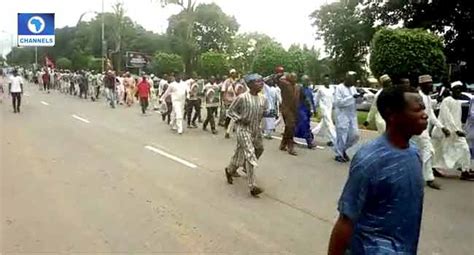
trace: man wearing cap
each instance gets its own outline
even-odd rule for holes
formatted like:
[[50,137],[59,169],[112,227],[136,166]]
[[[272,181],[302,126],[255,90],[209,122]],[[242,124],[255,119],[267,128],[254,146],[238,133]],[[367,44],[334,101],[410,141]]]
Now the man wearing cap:
[[[413,141],[417,144],[423,164],[423,175],[425,180],[428,187],[439,190],[441,188],[439,184],[434,181],[434,176],[432,168],[433,166],[433,159],[435,151],[432,144],[430,136],[428,126],[421,135],[412,137]],[[421,75],[418,80],[419,88],[419,93],[423,100],[425,107],[425,111],[428,116],[428,120],[431,124],[440,129],[442,133],[445,137],[449,137],[451,135],[449,130],[437,119],[432,107],[430,95],[433,89],[433,83],[431,75]]]
[[377,130],[379,134],[383,134],[385,131],[385,127],[386,125],[384,120],[380,114],[377,108],[377,100],[379,96],[383,90],[392,86],[392,81],[390,77],[386,74],[380,77],[380,83],[383,87],[375,94],[374,99],[367,117],[366,121],[363,123],[365,127],[368,127],[369,123],[375,119],[375,123]]
[[230,120],[231,119],[226,116],[226,112],[235,98],[235,91],[234,86],[236,82],[237,77],[237,73],[235,69],[231,69],[229,72],[229,76],[223,83],[221,89],[221,114],[219,120],[219,124],[224,126],[227,130],[229,124]]
[[335,102],[334,100],[336,117],[336,131],[337,135],[336,142],[334,149],[336,154],[335,160],[342,163],[351,161],[346,151],[358,141],[359,137],[358,125],[356,107],[356,99],[363,95],[359,94],[354,86],[356,73],[350,70],[346,75],[344,83],[337,85],[335,89]]
[[267,102],[264,96],[259,94],[263,87],[263,81],[261,76],[257,74],[252,74],[245,77],[245,80],[250,90],[238,96],[228,109],[227,115],[235,121],[236,129],[237,147],[228,167],[224,169],[228,184],[233,184],[233,176],[237,175],[237,169],[242,166],[247,173],[250,192],[252,196],[257,196],[264,191],[256,185],[255,176],[255,168],[257,165],[257,161],[264,151],[263,147],[261,123]]
[[451,84],[452,95],[446,97],[442,102],[440,106],[440,110],[438,119],[450,132],[452,135],[448,137],[445,137],[441,129],[437,127],[434,128],[432,132],[433,139],[432,139],[435,152],[433,160],[433,167],[436,169],[457,169],[461,170],[461,180],[470,180],[474,178],[474,173],[470,169],[470,153],[469,146],[466,139],[466,134],[463,130],[462,123],[462,108],[460,99],[463,85],[459,80]]

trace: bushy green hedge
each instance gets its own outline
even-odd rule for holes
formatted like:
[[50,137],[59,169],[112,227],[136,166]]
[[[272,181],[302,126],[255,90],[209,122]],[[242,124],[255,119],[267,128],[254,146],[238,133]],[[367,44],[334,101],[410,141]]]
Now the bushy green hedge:
[[446,68],[445,57],[443,51],[443,45],[441,39],[437,36],[424,30],[418,29],[380,29],[374,36],[372,42],[370,56],[370,67],[374,75],[378,77],[384,74],[388,74],[393,78],[403,78],[401,77],[413,78],[423,74],[430,74],[438,80],[446,74]]

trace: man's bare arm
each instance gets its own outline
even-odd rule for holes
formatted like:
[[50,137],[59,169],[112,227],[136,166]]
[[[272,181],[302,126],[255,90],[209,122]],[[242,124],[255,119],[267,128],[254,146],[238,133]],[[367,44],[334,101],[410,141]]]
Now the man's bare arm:
[[351,220],[347,217],[341,214],[335,224],[331,234],[328,250],[328,255],[344,255],[346,250],[349,245],[350,240],[353,232],[353,224]]

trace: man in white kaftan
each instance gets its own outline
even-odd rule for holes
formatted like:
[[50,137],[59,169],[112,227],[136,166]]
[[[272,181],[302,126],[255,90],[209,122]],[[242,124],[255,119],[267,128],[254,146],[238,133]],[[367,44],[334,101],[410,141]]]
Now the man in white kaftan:
[[[416,144],[419,150],[423,165],[423,175],[425,180],[428,187],[435,189],[440,189],[440,185],[434,181],[434,176],[432,168],[433,166],[433,159],[435,151],[432,144],[431,138],[429,132],[429,128],[428,126],[424,132],[420,135],[412,138]],[[429,123],[440,129],[446,137],[450,136],[449,130],[444,127],[441,122],[437,119],[435,115],[432,107],[430,95],[429,95],[432,91],[432,86],[433,81],[430,75],[423,75],[419,77],[419,84],[420,88],[419,93],[422,98],[428,118]]]
[[335,126],[333,122],[332,116],[334,97],[334,88],[329,86],[330,81],[328,75],[326,75],[323,82],[324,86],[318,89],[315,98],[316,104],[316,108],[320,108],[321,120],[317,126],[313,128],[312,132],[315,136],[322,132],[328,141],[327,145],[332,146],[336,141],[336,130]]
[[180,79],[179,82],[174,81],[170,83],[165,93],[161,96],[161,101],[165,101],[165,99],[169,96],[167,95],[171,95],[172,106],[173,110],[171,116],[171,126],[173,130],[177,130],[178,134],[183,134],[183,129],[184,109],[186,98],[186,91],[188,87],[188,83],[185,81]]
[[336,155],[335,160],[342,163],[351,161],[346,152],[350,147],[356,144],[359,139],[359,134],[357,117],[356,106],[356,99],[362,96],[362,95],[358,93],[354,86],[356,72],[351,71],[346,74],[346,77],[344,83],[337,85],[335,89],[335,102],[334,100],[336,115],[336,135],[337,133],[336,143],[334,148]]
[[461,94],[462,87],[462,83],[458,81],[451,84],[452,96],[448,96],[442,101],[438,118],[442,125],[446,127],[450,131],[452,135],[448,137],[445,137],[441,129],[435,127],[432,133],[433,139],[432,139],[435,152],[433,163],[433,167],[437,169],[459,169],[462,171],[461,175],[461,179],[466,180],[472,179],[474,175],[470,170],[470,153],[469,146],[466,139],[466,134],[463,130],[461,118],[462,116],[462,112],[461,101],[458,100]]

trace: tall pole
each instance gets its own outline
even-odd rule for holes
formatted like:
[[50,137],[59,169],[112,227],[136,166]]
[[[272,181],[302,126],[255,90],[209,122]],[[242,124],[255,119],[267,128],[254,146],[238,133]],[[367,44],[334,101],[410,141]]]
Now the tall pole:
[[105,63],[105,43],[104,26],[104,0],[102,0],[102,7],[101,24],[101,33],[102,55],[102,73],[104,73]]
[[35,69],[37,67],[38,63],[38,51],[36,50],[38,50],[36,46],[35,48]]

